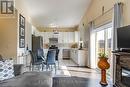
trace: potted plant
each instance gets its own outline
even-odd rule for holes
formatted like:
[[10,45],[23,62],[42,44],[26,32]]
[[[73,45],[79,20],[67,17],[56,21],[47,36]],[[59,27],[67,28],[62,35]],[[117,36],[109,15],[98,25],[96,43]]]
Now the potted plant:
[[108,59],[107,55],[103,52],[104,53],[99,53],[99,59],[98,66],[101,70],[101,79],[100,83],[101,85],[105,85],[105,86],[109,84],[107,83],[106,78],[106,69],[109,69],[110,65],[107,60],[108,60]]

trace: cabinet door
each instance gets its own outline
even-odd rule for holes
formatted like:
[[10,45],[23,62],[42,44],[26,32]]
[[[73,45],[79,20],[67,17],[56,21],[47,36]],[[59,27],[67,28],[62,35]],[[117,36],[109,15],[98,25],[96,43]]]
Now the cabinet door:
[[73,50],[71,50],[70,53],[70,57],[73,61]]
[[74,37],[76,43],[77,42],[79,41],[79,32],[77,31],[75,31],[75,39]]
[[71,58],[76,64],[75,54],[75,50],[72,49],[71,52]]
[[78,53],[79,65],[80,66],[86,66],[87,64],[87,51],[81,50],[79,50]]
[[63,35],[62,37],[63,33],[64,32],[59,32],[58,39],[58,43],[62,43],[63,41],[62,39]]
[[78,50],[75,50],[74,55],[76,63],[79,65],[78,54]]
[[78,56],[77,51],[78,50],[72,50],[72,55],[73,57],[72,58],[75,63],[78,64],[78,59],[77,54]]
[[64,43],[68,43],[68,36],[66,32],[64,32]]

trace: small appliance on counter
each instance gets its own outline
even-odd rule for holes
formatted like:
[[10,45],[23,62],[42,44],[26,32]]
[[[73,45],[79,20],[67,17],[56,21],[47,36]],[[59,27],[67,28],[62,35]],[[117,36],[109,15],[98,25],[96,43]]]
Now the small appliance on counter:
[[79,44],[79,50],[82,50],[83,48],[83,41],[80,41]]

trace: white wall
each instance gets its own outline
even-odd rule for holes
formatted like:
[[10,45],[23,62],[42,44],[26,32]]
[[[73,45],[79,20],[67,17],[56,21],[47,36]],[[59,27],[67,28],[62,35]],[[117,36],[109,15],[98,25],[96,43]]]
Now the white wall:
[[32,25],[27,21],[26,20],[26,24],[25,35],[25,45],[27,46],[28,44],[28,48],[31,49],[32,49]]
[[40,33],[36,27],[34,26],[32,26],[32,34],[36,36],[39,36],[40,34]]
[[31,19],[28,13],[27,8],[23,5],[25,5],[23,2],[23,0],[15,0],[15,8],[16,8],[18,13],[17,18],[18,16],[17,25],[18,27],[19,25],[19,14],[21,14],[24,18],[25,16],[25,48],[19,48],[19,26],[17,29],[17,63],[20,63],[25,64],[26,60],[25,62],[27,56],[25,56],[26,52],[26,49],[27,45],[30,51],[32,48],[32,25],[33,27]]

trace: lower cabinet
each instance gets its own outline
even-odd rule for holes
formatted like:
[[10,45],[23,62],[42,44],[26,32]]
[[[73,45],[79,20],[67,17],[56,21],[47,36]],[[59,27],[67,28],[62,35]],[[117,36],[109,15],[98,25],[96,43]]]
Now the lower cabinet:
[[72,53],[70,55],[72,60],[77,64],[79,65],[77,66],[87,66],[87,53],[89,53],[85,50],[72,49],[70,53]]
[[70,53],[70,57],[77,65],[78,63],[78,50],[72,49]]

